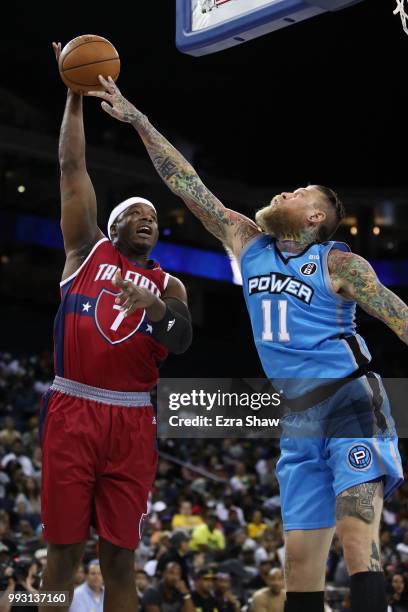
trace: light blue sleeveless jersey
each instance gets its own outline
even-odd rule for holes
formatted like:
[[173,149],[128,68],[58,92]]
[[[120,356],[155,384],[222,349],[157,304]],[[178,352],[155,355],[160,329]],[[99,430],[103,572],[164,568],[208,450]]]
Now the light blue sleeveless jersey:
[[245,299],[250,316],[255,343],[266,376],[290,398],[296,397],[325,382],[315,379],[330,379],[347,377],[372,359],[363,338],[355,332],[355,318],[356,302],[343,298],[334,292],[331,286],[327,264],[328,255],[332,247],[344,251],[351,251],[346,244],[332,241],[311,245],[300,254],[281,253],[272,237],[263,235],[249,243],[241,256],[241,267]]

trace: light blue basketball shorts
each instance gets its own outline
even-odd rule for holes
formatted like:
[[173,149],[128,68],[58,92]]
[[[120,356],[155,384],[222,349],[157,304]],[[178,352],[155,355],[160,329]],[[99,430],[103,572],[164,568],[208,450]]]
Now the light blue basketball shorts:
[[404,481],[394,421],[391,416],[389,401],[380,377],[375,374],[371,382],[364,376],[348,382],[328,399],[304,411],[291,413],[282,419],[281,456],[277,464],[276,472],[279,483],[284,530],[329,528],[335,526],[335,497],[350,487],[382,477],[384,482],[384,499],[388,498]]

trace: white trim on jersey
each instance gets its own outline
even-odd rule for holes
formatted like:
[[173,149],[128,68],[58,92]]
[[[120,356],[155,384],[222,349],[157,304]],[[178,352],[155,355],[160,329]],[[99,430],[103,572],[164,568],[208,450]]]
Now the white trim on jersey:
[[67,278],[60,282],[60,287],[64,286],[67,283],[76,277],[86,264],[94,253],[98,246],[104,242],[109,241],[108,238],[104,237],[96,243],[93,247],[91,251],[83,262],[77,270]]
[[259,233],[261,234],[255,236],[249,240],[243,248],[239,256],[238,261],[239,267],[242,274],[242,260],[244,256],[248,250],[254,243],[262,238],[264,238],[269,235],[262,232]]
[[356,339],[359,346],[361,352],[367,359],[371,360],[371,356],[368,350],[364,346],[363,340],[359,334],[356,334]]
[[387,471],[386,469],[381,455],[381,451],[380,451],[378,439],[374,438],[372,439],[375,452],[380,468],[385,476],[386,473],[387,475]]
[[390,452],[393,459],[396,465],[399,474],[403,479],[403,470],[401,462],[402,461],[398,458],[397,453],[393,441],[390,441]]
[[340,338],[340,342],[342,342],[347,349],[351,357],[352,361],[352,362],[355,366],[357,370],[359,366],[358,364],[355,356],[349,344],[346,340],[345,338]]
[[169,273],[165,273],[165,277],[163,283],[163,293],[166,289],[169,281],[169,277],[170,277]]

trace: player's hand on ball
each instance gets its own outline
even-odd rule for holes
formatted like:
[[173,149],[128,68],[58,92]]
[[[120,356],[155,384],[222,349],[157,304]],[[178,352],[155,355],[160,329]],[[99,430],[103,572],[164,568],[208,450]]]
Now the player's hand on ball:
[[157,298],[152,292],[147,289],[134,285],[132,282],[123,280],[119,271],[117,272],[112,281],[115,286],[121,289],[121,291],[117,296],[115,300],[115,304],[119,304],[121,307],[125,316],[128,316],[134,313],[138,308],[147,308],[153,305]]
[[113,117],[123,122],[131,123],[137,120],[143,115],[123,96],[110,75],[107,81],[103,76],[99,75],[99,81],[106,91],[89,91],[86,95],[97,97],[103,100],[101,104],[103,110]]
[[59,41],[58,43],[54,42],[52,44],[56,59],[56,60],[58,64],[61,52],[61,44]]

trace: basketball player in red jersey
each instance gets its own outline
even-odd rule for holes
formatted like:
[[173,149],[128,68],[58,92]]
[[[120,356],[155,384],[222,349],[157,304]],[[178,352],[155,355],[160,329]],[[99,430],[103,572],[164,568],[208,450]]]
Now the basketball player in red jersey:
[[[158,239],[157,215],[152,203],[142,198],[130,198],[116,207],[110,214],[107,239],[97,225],[97,210],[95,193],[86,168],[82,97],[69,90],[59,139],[59,158],[61,170],[61,221],[66,257],[61,286],[61,304],[55,320],[55,379],[42,404],[40,422],[43,452],[42,491],[42,516],[44,536],[48,543],[47,565],[42,586],[43,590],[72,591],[75,572],[82,556],[91,525],[95,526],[99,539],[100,563],[105,585],[104,612],[129,612],[137,610],[137,598],[134,577],[134,551],[139,541],[149,493],[156,471],[156,421],[149,392],[157,383],[159,366],[170,352],[182,353],[189,347],[192,335],[186,291],[182,283],[162,270],[149,256]],[[62,47],[54,43],[57,61]],[[62,610],[47,606],[39,610]]]

